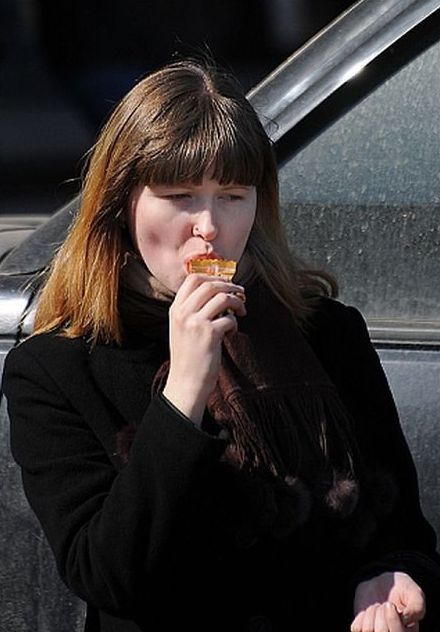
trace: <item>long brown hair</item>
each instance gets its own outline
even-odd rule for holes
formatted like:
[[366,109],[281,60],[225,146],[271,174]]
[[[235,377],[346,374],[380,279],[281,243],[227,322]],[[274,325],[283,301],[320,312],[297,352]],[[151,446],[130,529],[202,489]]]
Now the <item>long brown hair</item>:
[[213,169],[213,177],[223,184],[232,182],[257,186],[257,213],[247,247],[247,252],[257,273],[301,323],[307,313],[308,296],[334,292],[332,280],[323,273],[308,273],[290,253],[281,223],[279,213],[277,169],[272,146],[256,114],[234,79],[205,63],[183,61],[168,65],[140,81],[117,106],[102,131],[90,157],[79,213],[65,241],[54,260],[39,299],[35,322],[35,333],[57,329],[68,337],[87,335],[93,340],[122,341],[121,325],[118,313],[119,274],[125,255],[126,231],[124,216],[131,193],[139,185],[201,181],[208,169]]

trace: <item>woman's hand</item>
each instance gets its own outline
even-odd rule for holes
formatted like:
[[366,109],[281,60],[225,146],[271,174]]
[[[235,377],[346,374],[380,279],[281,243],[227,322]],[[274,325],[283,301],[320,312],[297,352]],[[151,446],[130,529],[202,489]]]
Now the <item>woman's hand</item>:
[[199,274],[189,274],[179,289],[170,309],[170,369],[168,379],[164,389],[164,394],[180,411],[197,424],[201,422],[208,397],[214,389],[219,373],[221,361],[221,346],[224,336],[237,329],[236,315],[243,317],[246,313],[243,297],[244,291],[243,287],[216,277]]
[[419,622],[425,615],[425,598],[422,590],[406,573],[398,572],[387,572],[368,580],[360,583],[356,589],[354,601],[355,618],[351,626],[351,632],[405,632],[410,629],[414,632],[419,632]]

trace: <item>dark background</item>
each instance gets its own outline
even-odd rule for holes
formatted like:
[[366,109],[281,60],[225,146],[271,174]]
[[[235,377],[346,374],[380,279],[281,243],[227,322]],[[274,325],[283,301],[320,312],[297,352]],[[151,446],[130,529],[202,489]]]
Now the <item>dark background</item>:
[[0,0],[0,214],[52,212],[78,191],[83,156],[93,142],[100,125],[113,105],[140,77],[157,66],[180,56],[209,54],[219,63],[236,74],[246,89],[250,88],[330,20],[351,4],[351,0],[157,0],[143,2],[136,0],[76,0]]

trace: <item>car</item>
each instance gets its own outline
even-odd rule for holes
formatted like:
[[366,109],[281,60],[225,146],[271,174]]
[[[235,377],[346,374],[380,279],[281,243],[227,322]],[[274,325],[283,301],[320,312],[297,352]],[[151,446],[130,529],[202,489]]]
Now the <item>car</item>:
[[[440,470],[437,457],[440,445],[440,234],[438,217],[440,208],[440,118],[437,113],[440,100],[440,0],[360,0],[302,47],[248,94],[274,143],[279,162],[280,191],[284,221],[292,248],[305,260],[334,273],[340,282],[340,298],[362,310],[391,387],[418,471],[423,509],[440,537]],[[57,578],[52,558],[39,526],[23,496],[18,469],[10,457],[6,407],[1,403],[1,468],[3,476],[2,557],[2,629],[71,632],[82,630],[84,611],[82,603],[71,596]],[[10,348],[31,333],[33,312],[42,274],[64,237],[79,205],[76,198],[52,216],[0,242],[0,363]]]

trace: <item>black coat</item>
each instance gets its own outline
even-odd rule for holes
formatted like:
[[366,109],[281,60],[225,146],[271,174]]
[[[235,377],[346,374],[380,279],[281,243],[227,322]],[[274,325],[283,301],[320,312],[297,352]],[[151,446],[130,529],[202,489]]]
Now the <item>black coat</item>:
[[[420,583],[427,594],[428,612],[434,613],[440,584],[434,533],[421,514],[415,469],[400,427],[387,382],[361,316],[355,309],[324,299],[308,329],[307,338],[355,420],[356,438],[367,465],[375,471],[387,471],[395,482],[397,494],[391,513],[385,514],[368,546],[348,548],[341,539],[332,537],[332,525],[308,524],[288,538],[267,537],[250,541],[234,535],[230,518],[245,505],[245,500],[220,468],[219,462],[226,440],[198,429],[160,397],[149,394],[153,376],[166,355],[166,340],[124,346],[98,345],[90,349],[83,339],[67,339],[50,333],[31,338],[9,353],[5,366],[4,385],[10,415],[13,456],[22,468],[25,492],[43,527],[56,558],[60,574],[69,587],[89,604],[87,630],[95,632],[165,631],[178,629],[238,631],[253,630],[348,630],[355,583],[387,569],[404,570]],[[127,424],[137,427],[127,464],[118,455],[117,432]]]

